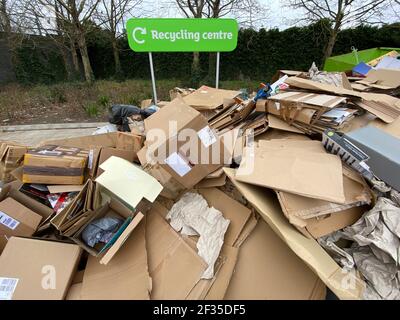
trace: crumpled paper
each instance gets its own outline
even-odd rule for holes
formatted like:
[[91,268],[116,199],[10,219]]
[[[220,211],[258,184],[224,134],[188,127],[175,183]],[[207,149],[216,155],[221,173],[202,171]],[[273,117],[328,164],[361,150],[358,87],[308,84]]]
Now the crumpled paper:
[[314,61],[308,73],[310,80],[321,83],[326,84],[333,85],[337,87],[343,87],[343,83],[342,74],[338,72],[331,72],[319,71],[318,67],[314,64],[316,63]]
[[[365,279],[367,284],[367,289],[364,294],[364,299],[377,299],[400,300],[400,269],[399,265],[400,259],[400,208],[396,206],[394,202],[386,198],[380,197],[374,208],[367,212],[354,224],[328,236],[319,239],[320,244],[330,252],[336,261],[346,269],[350,269],[355,266]],[[354,241],[353,245],[349,248],[339,248],[335,243],[341,238]]]
[[229,225],[230,221],[224,218],[221,212],[213,207],[209,207],[207,202],[200,194],[194,193],[186,193],[179,201],[175,203],[165,218],[170,219],[170,224],[176,231],[189,236],[196,235],[200,235],[197,245],[198,253],[208,265],[202,276],[202,279],[211,279],[214,274],[214,265],[218,257],[223,244],[225,234]]

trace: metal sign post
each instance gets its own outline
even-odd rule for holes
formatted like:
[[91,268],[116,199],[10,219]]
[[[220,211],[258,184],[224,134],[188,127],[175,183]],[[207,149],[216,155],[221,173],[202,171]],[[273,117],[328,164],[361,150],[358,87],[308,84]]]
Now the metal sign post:
[[220,52],[217,52],[216,63],[216,89],[220,88],[219,87],[219,77],[220,61]]
[[154,71],[153,63],[152,54],[151,52],[148,52],[149,57],[150,69],[152,82],[153,100],[155,105],[157,105],[157,100],[158,102],[157,96],[156,87]]
[[130,18],[126,24],[126,29],[129,46],[134,52],[147,52],[149,57],[154,103],[157,103],[157,97],[152,52],[217,52],[216,71],[216,88],[219,88],[220,60],[220,52],[231,52],[236,48],[238,36],[238,25],[236,19],[209,19],[187,18]]

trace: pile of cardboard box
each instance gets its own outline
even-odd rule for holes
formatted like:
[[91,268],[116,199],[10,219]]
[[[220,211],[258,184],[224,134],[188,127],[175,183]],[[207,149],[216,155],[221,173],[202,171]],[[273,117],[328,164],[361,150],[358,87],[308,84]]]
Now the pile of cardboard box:
[[[245,99],[239,92],[201,86],[198,90],[174,88],[171,92],[171,101],[162,103],[159,110],[144,120],[144,132],[115,132],[60,140],[44,141],[38,146],[23,146],[10,142],[0,144],[0,165],[2,185],[0,196],[0,299],[325,299],[327,287],[340,299],[361,299],[373,283],[360,272],[350,272],[323,244],[323,240],[358,222],[384,196],[395,205],[400,185],[400,100],[395,96],[400,83],[390,76],[392,71],[373,70],[363,79],[349,79],[343,74],[332,74],[324,81],[325,74],[280,70],[271,86],[263,85],[261,93]],[[344,242],[337,251],[345,251],[352,245]]]

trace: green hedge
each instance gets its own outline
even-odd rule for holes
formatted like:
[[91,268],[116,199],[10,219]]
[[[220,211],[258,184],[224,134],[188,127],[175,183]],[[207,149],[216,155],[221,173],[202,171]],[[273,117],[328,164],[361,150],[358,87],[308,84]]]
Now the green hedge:
[[[276,29],[255,31],[251,29],[243,29],[239,30],[238,46],[233,52],[221,54],[221,80],[247,79],[268,81],[277,69],[308,70],[313,60],[320,66],[322,62],[323,50],[326,44],[327,36],[322,25],[324,21],[305,27],[295,27],[280,31]],[[31,46],[28,39],[18,51],[16,71],[18,81],[26,83],[52,83],[66,80],[66,73],[59,52],[48,44]],[[334,50],[334,55],[350,52],[352,45],[360,50],[375,47],[400,47],[400,23],[382,27],[360,26],[356,28],[343,30],[339,35]],[[113,54],[109,40],[109,33],[96,27],[88,36],[88,49],[96,79],[104,79],[113,78],[114,74]],[[178,78],[188,82],[191,77],[192,53],[153,53],[156,78],[161,79]],[[119,41],[121,62],[123,70],[123,76],[127,78],[149,78],[148,54],[144,53],[135,53],[129,49],[126,38],[122,37]],[[209,53],[200,53],[201,69],[201,78],[205,79],[208,75]]]

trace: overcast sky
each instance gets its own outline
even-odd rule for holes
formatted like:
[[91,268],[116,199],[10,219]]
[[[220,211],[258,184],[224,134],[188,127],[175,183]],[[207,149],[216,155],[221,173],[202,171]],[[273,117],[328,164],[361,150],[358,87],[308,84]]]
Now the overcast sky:
[[[294,25],[294,20],[300,13],[299,11],[295,11],[283,6],[283,0],[258,0],[265,9],[265,16],[259,24],[258,27],[285,29]],[[174,0],[145,0],[145,7],[149,10],[147,14],[153,17],[179,17],[181,16],[179,12],[173,4]],[[399,21],[399,16],[396,17],[393,13],[393,9],[389,9],[385,15],[385,21],[390,23]]]

